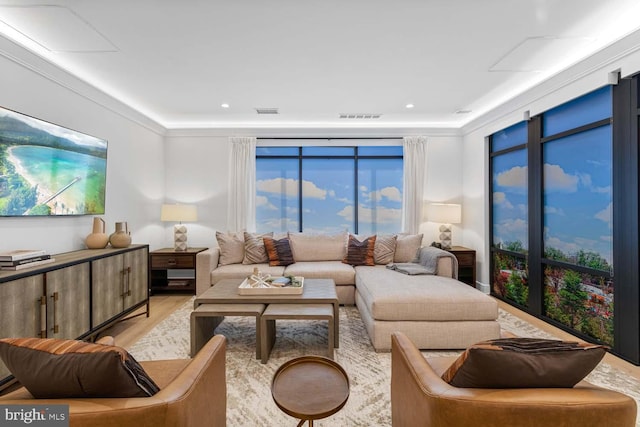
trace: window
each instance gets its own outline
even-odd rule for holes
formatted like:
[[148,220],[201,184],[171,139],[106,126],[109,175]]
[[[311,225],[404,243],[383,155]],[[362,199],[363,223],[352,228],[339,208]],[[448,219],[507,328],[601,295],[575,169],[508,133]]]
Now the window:
[[613,175],[612,88],[607,86],[545,112],[528,122],[522,122],[490,136],[491,180],[491,208],[492,294],[588,339],[614,345],[613,224]]
[[490,136],[491,158],[492,242],[492,292],[521,306],[528,306],[528,264],[527,260],[528,244],[528,199],[527,134],[527,122],[522,122]]
[[403,146],[362,146],[358,147],[306,146],[302,147],[256,147],[256,227],[258,232],[276,231],[337,232],[346,230],[358,234],[397,233],[401,228]]
[[543,222],[544,315],[576,331],[609,345],[613,344],[614,294],[612,271],[613,241],[612,204],[612,94],[610,86],[598,90],[542,114],[542,156]]

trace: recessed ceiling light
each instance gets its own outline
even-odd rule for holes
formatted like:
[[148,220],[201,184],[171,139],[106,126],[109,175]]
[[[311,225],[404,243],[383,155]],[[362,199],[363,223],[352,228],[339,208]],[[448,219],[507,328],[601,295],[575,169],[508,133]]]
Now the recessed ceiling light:
[[226,109],[227,108],[231,107],[230,106],[230,105],[226,103],[222,103],[224,104],[221,104],[221,107]]
[[455,111],[455,114],[467,114],[471,113],[471,110],[461,109]]
[[411,109],[414,108],[414,104],[408,103],[410,104],[408,104],[405,106],[407,109]]

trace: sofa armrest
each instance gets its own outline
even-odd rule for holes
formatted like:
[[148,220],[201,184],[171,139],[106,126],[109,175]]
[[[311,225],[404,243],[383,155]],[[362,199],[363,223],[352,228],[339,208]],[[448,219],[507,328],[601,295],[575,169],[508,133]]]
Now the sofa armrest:
[[200,295],[212,286],[211,281],[211,273],[218,265],[220,252],[220,248],[210,248],[196,254],[196,295]]
[[457,278],[457,263],[455,258],[449,257],[440,257],[438,260],[437,275],[450,278]]

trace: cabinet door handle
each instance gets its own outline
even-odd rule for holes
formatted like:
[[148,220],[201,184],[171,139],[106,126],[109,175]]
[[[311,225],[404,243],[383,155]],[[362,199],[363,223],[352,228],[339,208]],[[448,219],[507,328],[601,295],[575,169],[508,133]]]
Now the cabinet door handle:
[[131,270],[131,266],[127,267],[127,296],[131,296],[130,280]]
[[125,280],[126,272],[126,268],[120,271],[121,278],[121,292],[120,296],[124,298],[126,295],[126,287]]
[[45,295],[44,295],[40,297],[40,337],[42,338],[46,338],[47,331],[46,322],[46,317],[47,299]]
[[59,298],[58,292],[54,292],[52,296],[51,297],[53,301],[53,321],[54,325],[51,329],[55,335],[56,334],[59,333],[59,326],[57,320],[57,306],[58,296]]

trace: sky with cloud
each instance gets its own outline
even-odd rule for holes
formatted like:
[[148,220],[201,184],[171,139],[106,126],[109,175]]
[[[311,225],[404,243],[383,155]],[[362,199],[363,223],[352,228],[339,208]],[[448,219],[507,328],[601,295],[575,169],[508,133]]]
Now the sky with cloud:
[[[612,169],[611,126],[604,126],[547,143],[543,147],[543,166],[544,246],[557,248],[568,255],[575,254],[579,249],[596,252],[611,263],[612,257]],[[527,181],[526,150],[520,150],[493,157],[493,199],[494,243],[520,240],[526,249],[527,231]]]
[[[354,159],[334,159],[304,158],[302,164],[302,177],[298,176],[298,159],[258,158],[256,176],[256,212],[257,230],[262,232],[269,231],[281,232],[298,230],[299,204],[298,193],[299,183],[302,178],[302,211],[303,231],[308,232],[322,232],[355,231],[355,191],[356,185]],[[357,181],[358,203],[358,234],[369,235],[379,233],[398,233],[401,227],[402,183],[402,159],[359,159]]]

